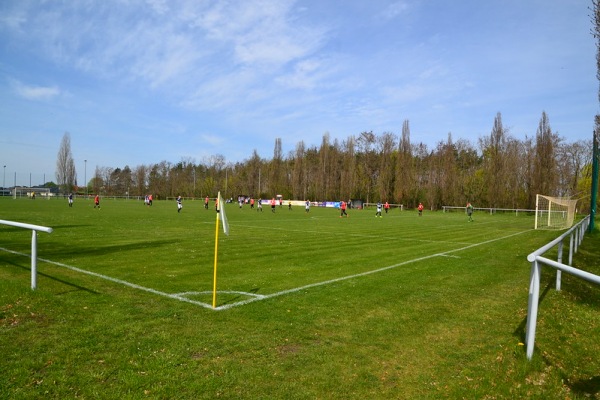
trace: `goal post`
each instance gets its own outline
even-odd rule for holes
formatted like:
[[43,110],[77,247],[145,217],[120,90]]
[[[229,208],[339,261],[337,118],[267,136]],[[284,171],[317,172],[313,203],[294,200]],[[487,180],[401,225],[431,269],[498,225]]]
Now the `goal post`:
[[554,197],[537,194],[536,198],[535,229],[566,229],[572,226],[575,218],[575,213],[577,200],[566,198]]

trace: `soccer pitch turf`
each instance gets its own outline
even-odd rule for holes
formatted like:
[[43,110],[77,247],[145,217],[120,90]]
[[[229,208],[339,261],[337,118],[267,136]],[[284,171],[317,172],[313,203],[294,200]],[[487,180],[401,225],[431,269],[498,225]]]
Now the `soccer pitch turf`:
[[[474,223],[462,213],[423,212],[393,210],[376,219],[374,209],[349,210],[349,218],[340,218],[338,210],[313,207],[308,214],[301,208],[265,208],[262,213],[232,204],[226,206],[231,235],[219,231],[216,311],[211,307],[217,222],[214,208],[205,211],[202,201],[186,201],[180,214],[174,201],[155,201],[151,208],[132,200],[103,200],[98,211],[91,200],[77,199],[71,209],[65,200],[36,200],[0,198],[0,219],[52,227],[53,233],[38,233],[38,290],[30,290],[31,231],[0,224],[0,398],[91,398],[272,399],[509,398],[585,398],[594,393],[598,366],[597,291],[580,282],[563,275],[563,292],[552,291],[553,274],[544,272],[536,350],[532,361],[526,360],[523,345],[530,267],[525,256],[557,236],[556,232],[534,231],[532,215],[474,213]],[[588,250],[576,257],[596,266],[597,255]],[[592,251],[598,239],[590,238]]]
[[[230,236],[225,236],[219,226],[219,240],[217,254],[217,309],[224,309],[350,279],[360,281],[375,273],[383,274],[392,269],[410,269],[420,264],[430,264],[442,260],[459,268],[473,267],[469,254],[488,254],[492,259],[503,253],[501,249],[521,237],[532,236],[533,218],[524,214],[492,215],[484,213],[475,214],[475,222],[469,222],[463,213],[424,212],[421,217],[414,211],[393,210],[376,219],[374,209],[350,210],[348,217],[340,218],[338,209],[312,207],[308,213],[302,208],[276,207],[274,214],[267,206],[261,213],[246,206],[240,209],[237,204],[227,204],[226,210],[230,226]],[[91,274],[99,279],[107,279],[119,284],[211,308],[214,283],[214,262],[217,221],[213,205],[207,211],[201,201],[187,201],[181,213],[177,213],[175,202],[156,201],[150,208],[135,200],[103,200],[101,209],[95,209],[91,200],[77,200],[73,208],[67,207],[66,201],[48,200],[3,199],[3,219],[48,226],[55,230],[51,235],[39,233],[38,246],[39,270],[49,276],[58,275]],[[5,251],[12,251],[14,256],[29,254],[30,232],[0,225]]]

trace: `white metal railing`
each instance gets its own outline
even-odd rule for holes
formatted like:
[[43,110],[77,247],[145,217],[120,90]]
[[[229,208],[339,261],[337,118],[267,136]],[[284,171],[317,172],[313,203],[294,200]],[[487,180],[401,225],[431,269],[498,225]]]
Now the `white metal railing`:
[[[589,225],[590,221],[589,215],[557,238],[528,255],[527,259],[531,264],[531,269],[529,294],[527,320],[525,341],[527,346],[527,357],[531,360],[534,349],[537,318],[539,303],[540,281],[542,264],[555,268],[557,270],[556,281],[556,290],[560,290],[561,286],[561,274],[563,271],[585,280],[598,284],[600,284],[600,276],[595,275],[588,272],[571,267],[573,256],[576,252],[584,237],[585,232]],[[563,256],[563,246],[564,240],[569,237],[569,249],[568,264],[564,264],[562,260]],[[557,260],[555,261],[542,256],[545,253],[555,247],[557,245]]]
[[4,220],[0,220],[0,224],[18,227],[32,230],[31,253],[31,287],[34,291],[37,287],[37,231],[41,231],[43,232],[50,233],[54,230],[52,228],[36,225]]
[[[520,213],[534,213],[536,209],[525,209],[517,208],[513,209],[509,208],[494,208],[478,207],[474,207],[473,210],[476,211],[484,211],[490,214],[494,214],[499,212],[503,212],[505,213],[509,212],[514,213],[517,215]],[[454,210],[466,212],[466,206],[442,206],[443,212],[450,212]]]

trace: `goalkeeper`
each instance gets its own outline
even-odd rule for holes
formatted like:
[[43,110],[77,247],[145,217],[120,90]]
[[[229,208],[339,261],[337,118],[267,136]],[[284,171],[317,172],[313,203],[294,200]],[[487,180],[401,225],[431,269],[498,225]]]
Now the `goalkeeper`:
[[472,215],[473,211],[473,207],[471,203],[467,201],[466,210],[468,216],[468,220],[469,222],[473,222]]

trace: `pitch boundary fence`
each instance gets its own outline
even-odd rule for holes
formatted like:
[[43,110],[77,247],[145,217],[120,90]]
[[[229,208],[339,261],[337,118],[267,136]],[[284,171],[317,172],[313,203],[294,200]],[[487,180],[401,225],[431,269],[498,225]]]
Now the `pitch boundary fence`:
[[[590,217],[589,215],[557,238],[531,253],[527,256],[527,260],[531,263],[531,269],[525,343],[527,346],[526,352],[528,359],[532,358],[535,345],[535,339],[539,301],[540,284],[542,265],[546,265],[557,269],[556,280],[556,290],[560,292],[561,286],[561,273],[565,272],[596,284],[600,285],[600,276],[572,267],[571,266],[574,254],[583,240],[586,230],[590,223]],[[568,238],[569,242],[569,247],[568,264],[563,264],[563,255],[564,241]],[[543,254],[557,246],[557,260],[555,261],[542,256]]]
[[[515,215],[519,215],[519,213],[535,213],[535,210],[531,209],[525,209],[517,208],[513,209],[507,208],[494,208],[478,207],[474,207],[473,210],[476,211],[483,211],[490,214],[495,214],[500,212],[505,213],[515,213]],[[462,211],[466,213],[466,206],[442,206],[443,212]]]
[[0,224],[17,227],[20,228],[29,229],[32,231],[31,248],[31,287],[33,291],[37,288],[37,232],[39,231],[49,233],[53,232],[53,228],[36,225],[11,221],[4,220],[0,220]]

